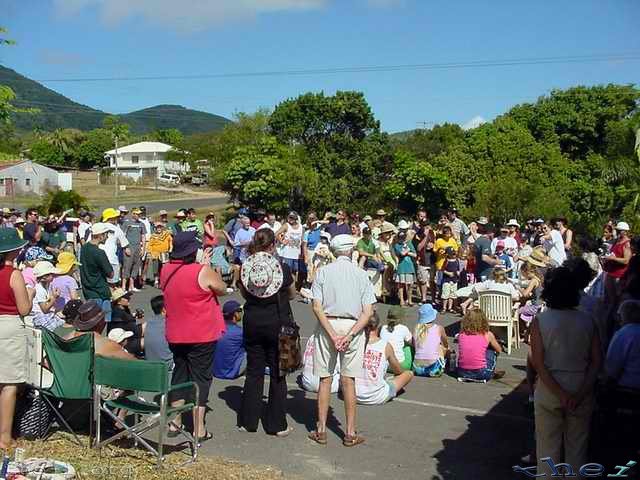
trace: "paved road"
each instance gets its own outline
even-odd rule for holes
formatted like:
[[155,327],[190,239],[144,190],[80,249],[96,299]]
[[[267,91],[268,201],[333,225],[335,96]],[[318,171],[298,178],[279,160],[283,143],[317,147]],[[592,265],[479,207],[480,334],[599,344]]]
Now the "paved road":
[[[163,209],[174,213],[180,208],[198,208],[211,206],[218,207],[226,205],[229,201],[227,197],[211,198],[213,197],[185,199],[171,200],[172,193],[167,191],[167,200],[160,200],[141,202],[147,207],[148,213],[153,214]],[[130,208],[140,205],[129,202],[119,202],[115,199],[110,203],[105,203],[99,206],[96,210],[101,210],[108,207],[116,207],[122,203],[124,203]]]
[[[335,395],[332,399],[329,444],[324,446],[315,445],[306,438],[307,432],[314,427],[315,395],[305,393],[295,384],[295,376],[291,374],[287,408],[290,424],[296,429],[288,438],[280,439],[261,433],[241,433],[236,430],[236,415],[241,399],[242,379],[231,381],[215,380],[210,397],[210,411],[207,417],[207,426],[215,438],[203,445],[202,453],[234,459],[246,463],[275,465],[294,478],[317,479],[347,479],[394,478],[432,480],[438,479],[455,480],[473,479],[484,480],[513,479],[512,467],[533,446],[533,424],[526,408],[527,395],[523,387],[526,348],[521,347],[509,356],[501,355],[497,367],[507,371],[506,377],[499,381],[486,384],[460,383],[448,376],[437,379],[416,378],[399,398],[383,406],[358,407],[358,429],[367,439],[366,444],[349,450],[340,444],[345,415],[342,403]],[[309,305],[294,301],[292,305],[303,335],[308,336],[315,329],[315,321]],[[149,310],[148,301],[158,290],[147,288],[133,298],[135,306]],[[457,330],[459,317],[449,315],[440,319],[451,337]],[[414,328],[416,314],[414,307],[408,327]],[[383,305],[379,308],[383,319],[388,307]]]

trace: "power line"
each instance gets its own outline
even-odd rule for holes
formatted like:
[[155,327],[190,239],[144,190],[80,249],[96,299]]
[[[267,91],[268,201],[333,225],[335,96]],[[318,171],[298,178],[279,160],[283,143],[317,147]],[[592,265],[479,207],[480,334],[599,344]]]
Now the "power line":
[[538,57],[460,62],[430,63],[368,66],[357,66],[305,69],[295,69],[268,71],[201,74],[178,75],[136,76],[108,77],[60,78],[48,78],[36,80],[42,82],[106,82],[139,81],[186,80],[255,77],[285,76],[326,75],[344,73],[373,73],[418,70],[442,70],[480,68],[538,65],[587,63],[619,61],[635,61],[640,60],[640,52],[631,52],[618,54],[600,54],[573,56]]

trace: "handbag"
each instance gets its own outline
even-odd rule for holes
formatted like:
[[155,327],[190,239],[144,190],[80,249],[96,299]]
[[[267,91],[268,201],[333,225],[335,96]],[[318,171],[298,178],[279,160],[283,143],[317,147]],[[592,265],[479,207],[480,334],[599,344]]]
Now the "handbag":
[[42,439],[46,437],[54,421],[54,413],[47,402],[37,390],[30,388],[25,392],[23,401],[19,402],[16,410],[14,422],[14,428],[15,436],[19,438],[22,437],[28,440]]
[[[303,364],[301,342],[299,331],[299,327],[291,315],[289,315],[289,322],[280,326],[278,342],[279,344],[279,374],[281,377],[294,372],[302,368]],[[280,317],[280,297],[277,301],[278,316]]]

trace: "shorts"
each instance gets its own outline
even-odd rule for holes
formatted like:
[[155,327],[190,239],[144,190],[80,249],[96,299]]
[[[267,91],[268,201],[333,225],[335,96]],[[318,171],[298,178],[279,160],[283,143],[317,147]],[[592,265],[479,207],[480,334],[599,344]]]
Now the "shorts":
[[[337,352],[331,339],[322,327],[319,324],[315,333],[314,344],[313,367],[313,374],[321,378],[332,376],[336,370],[338,355],[340,358],[340,374],[346,377],[355,378],[362,375],[363,361],[366,338],[363,330],[353,338],[345,352]],[[356,320],[350,319],[344,319],[330,318],[329,322],[338,335],[346,335],[356,322]]]
[[426,266],[418,265],[417,270],[417,279],[418,283],[422,284],[426,284],[430,282],[431,278],[431,268]]
[[441,297],[443,300],[446,299],[453,299],[457,298],[456,294],[457,288],[457,283],[455,282],[444,282],[442,286],[442,290]]
[[293,259],[281,257],[282,263],[288,265],[292,273],[296,273],[300,271],[300,260],[298,259]]
[[444,372],[446,363],[444,358],[440,358],[432,364],[427,366],[423,365],[417,365],[414,361],[413,368],[416,376],[427,377],[440,377]]
[[111,266],[113,270],[113,275],[111,278],[107,279],[108,283],[115,284],[116,284],[120,283],[121,279],[121,267],[119,263],[113,264],[112,262]]
[[389,387],[388,393],[386,398],[383,403],[385,403],[391,400],[397,396],[397,392],[395,384],[392,380],[386,380],[387,383]]
[[141,255],[141,251],[138,249],[131,249],[130,247],[131,253],[130,255],[124,255],[123,261],[122,276],[126,279],[138,276],[142,268],[143,263]]

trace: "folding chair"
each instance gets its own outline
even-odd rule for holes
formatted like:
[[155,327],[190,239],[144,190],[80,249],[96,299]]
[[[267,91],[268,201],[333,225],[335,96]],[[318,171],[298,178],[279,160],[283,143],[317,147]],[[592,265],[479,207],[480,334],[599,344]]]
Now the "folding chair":
[[[178,415],[191,410],[195,407],[195,403],[191,402],[175,407],[168,406],[170,392],[192,387],[194,391],[194,398],[198,399],[198,387],[193,381],[169,387],[168,368],[166,362],[118,359],[96,356],[95,364],[94,412],[96,425],[96,448],[100,448],[122,437],[129,436],[133,438],[157,457],[157,466],[161,469],[163,458],[163,450],[167,426],[172,423],[191,445],[192,457],[185,463],[196,462],[199,443],[194,436],[172,421]],[[101,411],[124,429],[101,442],[100,415]],[[102,385],[122,390],[135,391],[132,394],[106,401],[100,406]],[[159,431],[157,449],[153,448],[142,435],[157,426]],[[120,408],[134,414],[136,423],[130,427],[116,415]],[[138,392],[160,394],[159,401],[147,401],[139,396]],[[147,417],[138,422],[140,416]]]
[[[47,368],[53,375],[53,382],[50,387],[44,388],[34,385],[51,408],[60,422],[74,437],[76,442],[82,447],[82,443],[76,433],[68,423],[81,409],[77,410],[65,418],[60,410],[61,402],[72,400],[84,400],[89,401],[89,408],[92,408],[93,388],[94,336],[89,334],[66,340],[47,330],[42,328],[42,336],[43,358],[46,360],[41,362],[41,375],[40,386]],[[92,420],[93,414],[90,412],[89,421],[90,435],[89,446],[93,437]]]
[[519,327],[517,313],[517,304],[514,305],[511,295],[509,293],[493,290],[488,290],[479,292],[479,304],[480,308],[486,316],[490,327],[499,327],[506,328],[507,332],[507,354],[511,355],[511,347],[513,342],[519,348]]

